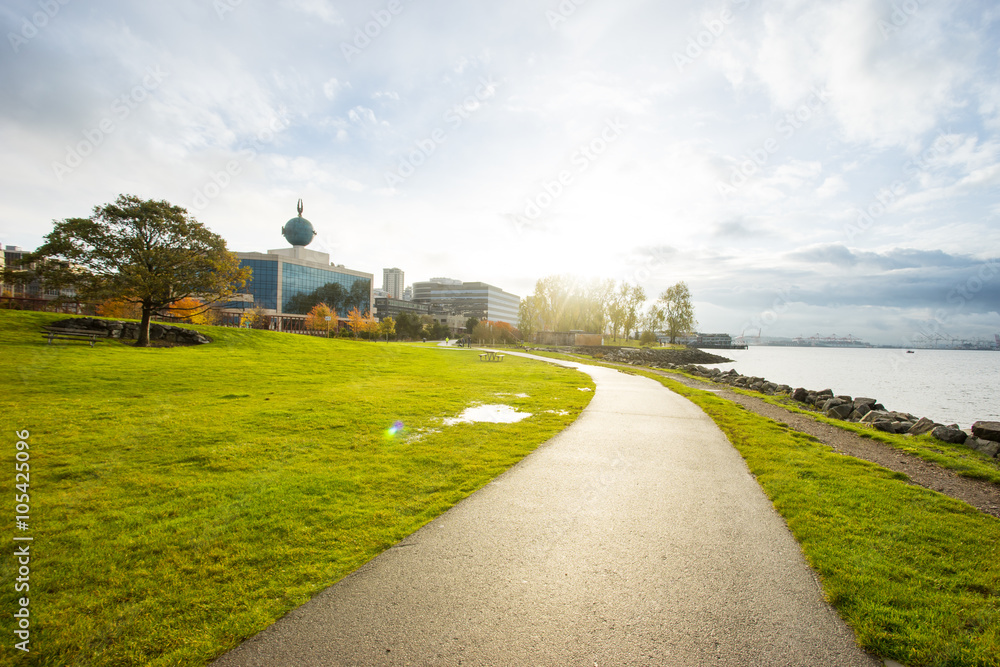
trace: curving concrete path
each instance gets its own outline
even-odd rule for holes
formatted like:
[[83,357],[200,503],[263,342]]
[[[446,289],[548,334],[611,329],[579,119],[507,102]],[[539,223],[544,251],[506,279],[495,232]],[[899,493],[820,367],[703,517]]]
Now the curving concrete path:
[[567,363],[593,376],[598,390],[589,406],[575,423],[474,495],[215,662],[216,667],[371,665],[576,665],[585,666],[666,665],[855,666],[882,665],[856,647],[853,634],[827,604],[794,539],[724,435],[698,407],[651,380],[597,367]]

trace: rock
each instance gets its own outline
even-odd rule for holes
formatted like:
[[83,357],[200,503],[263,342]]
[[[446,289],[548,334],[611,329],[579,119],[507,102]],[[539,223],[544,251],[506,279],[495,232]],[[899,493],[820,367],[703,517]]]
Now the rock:
[[821,409],[824,413],[831,409],[845,404],[846,403],[843,399],[837,398],[829,398],[822,404]]
[[817,398],[822,397],[833,398],[834,396],[832,389],[825,389],[818,392],[816,392]]
[[979,438],[993,441],[1000,442],[1000,422],[994,421],[977,421],[972,426],[972,433]]
[[849,403],[842,403],[825,410],[825,414],[829,417],[840,419],[846,419],[853,411],[853,406]]
[[872,423],[873,427],[877,430],[890,433],[895,433],[895,430],[893,426],[893,422],[886,420],[881,420]]
[[862,417],[861,422],[864,423],[874,423],[877,421],[891,421],[887,412],[876,410],[871,410]]
[[962,444],[968,438],[965,432],[959,429],[946,426],[936,426],[931,432],[932,436],[942,441],[957,444]]
[[857,404],[857,401],[852,404],[854,407],[854,411],[858,416],[859,419],[871,411],[870,405],[866,404]]
[[860,408],[863,406],[867,408],[866,412],[871,410],[873,406],[877,403],[876,399],[872,398],[864,397],[857,397],[853,399],[853,404],[856,409]]
[[997,457],[1000,452],[1000,442],[974,437],[970,437],[966,439],[964,445],[991,457]]
[[930,432],[936,427],[940,425],[927,418],[923,417],[914,423],[912,427],[906,432],[909,434],[915,436]]

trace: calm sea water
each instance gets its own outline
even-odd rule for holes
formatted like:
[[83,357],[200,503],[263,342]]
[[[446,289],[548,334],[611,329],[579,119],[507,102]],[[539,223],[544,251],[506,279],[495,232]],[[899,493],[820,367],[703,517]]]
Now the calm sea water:
[[872,397],[890,409],[927,417],[938,422],[968,428],[977,420],[1000,421],[1000,351],[915,350],[912,355],[897,349],[839,348],[812,348],[753,346],[746,350],[721,350],[716,352],[735,362],[712,365],[723,370],[734,369],[743,375],[763,377],[773,382],[813,390],[832,389],[835,394]]

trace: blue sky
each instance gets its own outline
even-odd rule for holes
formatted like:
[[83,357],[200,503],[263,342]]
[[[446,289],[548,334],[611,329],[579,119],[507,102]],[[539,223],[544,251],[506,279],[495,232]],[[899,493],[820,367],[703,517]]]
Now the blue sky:
[[652,297],[680,279],[690,284],[701,330],[738,333],[760,327],[767,336],[854,335],[874,342],[903,344],[925,334],[990,338],[1000,330],[1000,9],[994,3],[866,0],[816,1],[649,2],[636,0],[444,1],[215,0],[136,3],[66,0],[10,0],[0,7],[4,43],[0,45],[0,242],[34,248],[57,219],[86,215],[125,192],[184,205],[235,250],[260,251],[285,245],[278,232],[300,197],[319,234],[311,248],[331,253],[333,261],[381,276],[382,267],[402,267],[409,282],[440,276],[485,281],[525,296],[539,277],[556,273],[639,282]]

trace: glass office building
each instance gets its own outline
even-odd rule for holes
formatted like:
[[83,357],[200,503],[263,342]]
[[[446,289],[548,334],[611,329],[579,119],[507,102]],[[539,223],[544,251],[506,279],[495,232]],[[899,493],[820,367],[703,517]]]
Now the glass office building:
[[434,279],[427,282],[418,282],[413,284],[413,302],[429,304],[432,312],[446,313],[453,316],[472,317],[508,323],[517,328],[520,298],[499,288],[482,282],[463,282],[446,279]]
[[267,253],[237,253],[241,266],[252,268],[252,276],[239,295],[227,305],[225,310],[232,313],[260,308],[275,321],[275,328],[297,328],[311,308],[322,301],[330,306],[343,321],[354,307],[363,313],[373,310],[373,274],[353,270],[340,265],[329,264],[329,255],[296,247],[286,249],[272,250]]

